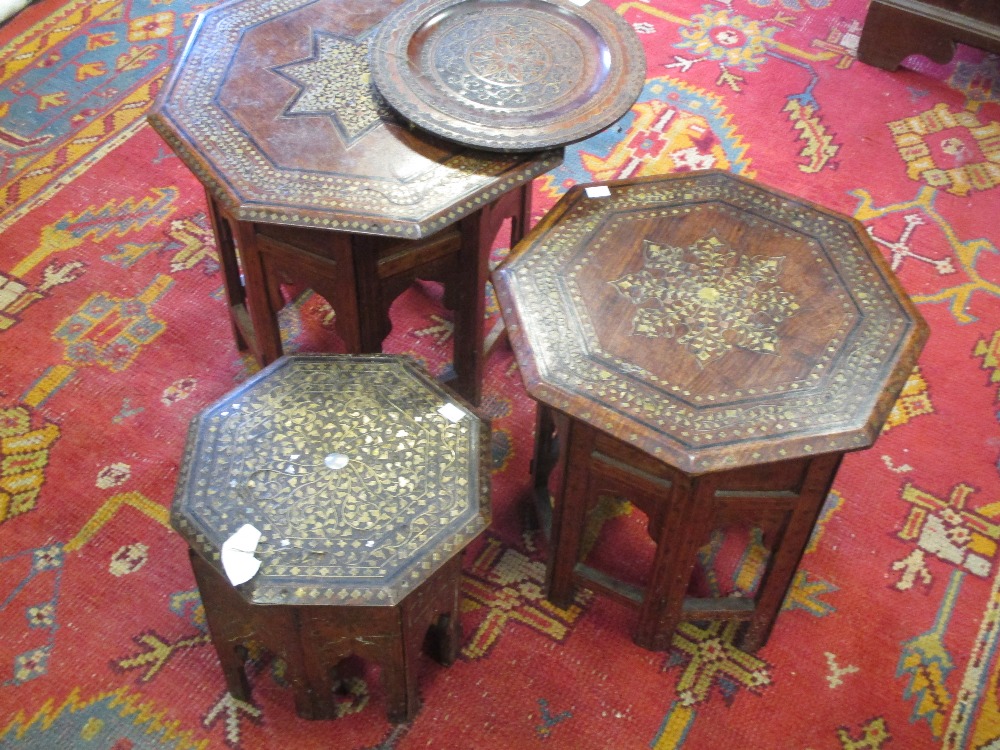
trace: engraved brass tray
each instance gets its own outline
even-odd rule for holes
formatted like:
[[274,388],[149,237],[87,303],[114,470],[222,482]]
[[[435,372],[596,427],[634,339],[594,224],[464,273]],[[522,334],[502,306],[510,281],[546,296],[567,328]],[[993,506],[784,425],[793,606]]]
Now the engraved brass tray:
[[629,110],[643,87],[646,69],[644,53],[632,27],[600,0],[584,0],[581,6],[570,0],[412,0],[389,15],[381,25],[371,49],[371,68],[376,87],[391,106],[414,125],[453,141],[493,151],[535,151],[581,140],[611,125]]

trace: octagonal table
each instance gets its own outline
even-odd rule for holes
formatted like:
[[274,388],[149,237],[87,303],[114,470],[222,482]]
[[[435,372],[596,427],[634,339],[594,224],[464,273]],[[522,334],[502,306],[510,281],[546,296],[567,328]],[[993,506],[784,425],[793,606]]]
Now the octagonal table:
[[[706,171],[572,188],[493,275],[501,309],[527,389],[540,405],[534,469],[543,521],[548,525],[552,484],[549,597],[560,606],[569,603],[574,581],[583,581],[640,607],[636,642],[650,648],[666,648],[680,619],[734,618],[748,621],[741,643],[751,651],[765,643],[844,452],[871,446],[913,367],[927,334],[927,327],[859,222],[726,172]],[[586,516],[600,494],[625,496],[647,515],[656,550],[643,587],[616,580],[580,560]],[[755,590],[693,596],[689,589],[699,550],[720,525],[761,528],[768,555]]]
[[485,295],[490,249],[504,222],[510,218],[511,245],[522,237],[530,220],[531,179],[561,163],[562,149],[519,155],[488,154],[415,132],[390,112],[369,81],[368,50],[379,22],[400,0],[235,0],[201,13],[149,116],[150,123],[205,186],[221,262],[230,313],[238,346],[248,346],[262,366],[283,353],[276,311],[284,304],[277,287],[280,280],[300,283],[320,293],[336,311],[336,327],[350,352],[378,352],[390,329],[389,307],[416,277],[445,282],[445,305],[455,310],[454,355],[456,389],[475,403],[479,398],[483,367]]
[[[349,654],[379,663],[391,720],[411,720],[419,706],[416,660],[430,628],[438,660],[450,665],[460,645],[459,591],[462,550],[489,525],[489,427],[408,358],[383,355],[301,355],[284,357],[205,410],[191,424],[172,509],[172,523],[186,541],[208,624],[231,694],[248,701],[250,689],[244,670],[245,645],[254,639],[285,660],[298,712],[306,718],[335,718],[333,668]],[[243,565],[261,564],[245,582],[227,555],[241,557]],[[240,538],[246,524],[262,534],[254,547]]]

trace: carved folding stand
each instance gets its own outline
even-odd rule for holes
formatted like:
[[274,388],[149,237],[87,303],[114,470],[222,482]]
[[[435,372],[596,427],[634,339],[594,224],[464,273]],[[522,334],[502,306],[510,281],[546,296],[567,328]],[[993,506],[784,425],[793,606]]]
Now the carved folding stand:
[[313,288],[336,310],[336,327],[350,353],[378,352],[390,329],[389,310],[393,301],[417,278],[444,282],[444,304],[455,311],[454,358],[455,389],[475,403],[480,397],[485,356],[485,292],[491,247],[505,221],[510,220],[512,245],[522,237],[530,220],[531,179],[560,164],[562,149],[519,155],[487,154],[415,132],[391,113],[369,84],[368,51],[378,23],[399,0],[249,0],[225,3],[201,13],[150,114],[150,123],[205,186],[236,340],[264,366],[283,353],[277,315],[284,302],[277,283],[287,281]]
[[[733,619],[747,622],[740,635],[743,649],[754,650],[766,642],[844,452],[871,446],[913,366],[926,336],[926,326],[860,224],[851,219],[724,172],[710,171],[607,183],[608,195],[581,185],[570,190],[493,275],[503,316],[527,389],[538,402],[538,433],[533,467],[540,518],[549,529],[548,596],[558,606],[569,604],[575,582],[599,589],[640,608],[635,642],[651,649],[666,649],[680,620]],[[588,518],[601,494],[624,497],[645,513],[655,550],[643,584],[625,583],[582,559]],[[725,592],[709,589],[695,596],[691,585],[700,552],[715,528],[757,528],[768,553],[755,588]]]
[[[305,718],[335,718],[335,666],[350,654],[379,663],[391,721],[411,720],[419,707],[416,661],[429,629],[437,660],[449,665],[456,657],[461,637],[459,603],[461,551],[489,525],[489,427],[411,361],[393,356],[300,355],[281,359],[201,413],[191,425],[172,510],[172,523],[190,545],[190,557],[212,637],[231,694],[249,701],[249,686],[244,669],[247,642],[256,641],[285,661],[298,713]],[[234,587],[221,560],[223,545],[246,523],[263,533],[254,553],[261,566],[251,579]]]

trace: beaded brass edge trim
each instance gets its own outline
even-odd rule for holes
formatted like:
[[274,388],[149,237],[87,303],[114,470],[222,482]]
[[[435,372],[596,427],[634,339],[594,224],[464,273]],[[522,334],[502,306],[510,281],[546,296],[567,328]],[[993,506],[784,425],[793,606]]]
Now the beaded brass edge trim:
[[[871,382],[889,383],[895,374],[912,367],[919,350],[905,346],[920,339],[920,322],[912,316],[905,300],[895,294],[889,273],[871,255],[871,248],[861,240],[849,218],[820,210],[782,194],[721,172],[613,185],[611,198],[587,199],[580,187],[565,196],[560,221],[530,239],[531,247],[512,257],[496,276],[496,285],[515,351],[531,396],[597,428],[621,435],[623,417],[635,424],[624,440],[687,471],[711,471],[744,465],[868,447],[878,433],[873,416],[884,396],[866,385]],[[844,333],[841,350],[815,384],[768,403],[766,393],[744,393],[749,402],[735,406],[715,403],[711,394],[685,402],[653,376],[645,381],[631,363],[619,361],[592,339],[584,348],[571,333],[575,321],[587,328],[587,312],[579,308],[581,294],[573,295],[572,265],[587,259],[566,260],[570,248],[592,247],[603,224],[616,209],[640,217],[660,211],[683,210],[683,203],[705,198],[705,190],[742,194],[770,205],[771,210],[814,212],[826,235],[812,235],[820,245],[842,243],[842,253],[829,262],[849,295],[858,296],[852,287],[863,286],[863,302],[853,299],[862,317]],[[752,442],[762,445],[747,455],[734,456],[733,447]],[[527,332],[523,321],[533,321]]]
[[[171,513],[172,524],[195,551],[221,572],[221,542],[246,522],[253,522],[263,533],[258,554],[263,564],[255,578],[238,588],[243,597],[255,604],[394,605],[487,529],[491,516],[489,489],[490,427],[468,405],[445,390],[411,359],[392,355],[294,355],[278,362],[197,415],[189,431]],[[324,461],[339,442],[351,456],[349,462]],[[316,387],[332,395],[317,402],[310,394]],[[454,413],[437,413],[438,405],[446,404]],[[451,479],[435,483],[437,474]]]

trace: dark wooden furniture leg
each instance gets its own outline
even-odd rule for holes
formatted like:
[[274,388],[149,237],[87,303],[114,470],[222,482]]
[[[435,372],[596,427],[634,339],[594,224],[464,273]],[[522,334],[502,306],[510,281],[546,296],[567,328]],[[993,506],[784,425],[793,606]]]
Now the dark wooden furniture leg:
[[243,271],[247,303],[251,325],[251,332],[247,337],[250,342],[253,353],[259,364],[263,367],[279,358],[283,353],[277,316],[278,308],[271,292],[272,288],[258,244],[258,236],[253,224],[248,222],[234,222],[234,227],[237,249]]
[[319,681],[324,681],[324,689],[333,690],[329,677],[331,667],[351,655],[376,663],[381,667],[381,678],[386,697],[388,718],[393,722],[411,721],[421,706],[418,686],[419,668],[418,660],[426,640],[430,655],[445,666],[451,664],[457,656],[460,639],[459,589],[462,557],[457,555],[394,607],[302,607],[303,654],[319,690]]
[[858,58],[864,63],[891,71],[897,69],[902,60],[913,54],[923,55],[937,63],[947,63],[953,56],[958,42],[1000,53],[1000,5],[990,0],[871,0],[858,47]]
[[532,482],[531,490],[525,498],[523,516],[523,523],[525,530],[533,531],[542,530],[546,536],[550,536],[552,523],[552,502],[549,480],[558,463],[559,453],[559,442],[553,410],[541,402],[536,402],[535,442],[530,467]]
[[207,206],[210,223],[215,239],[223,277],[223,282],[234,338],[239,350],[243,351],[249,347],[243,331],[251,328],[246,299],[246,292],[241,275],[235,242],[229,221],[222,213],[212,195],[206,189]]
[[797,500],[790,509],[786,528],[772,544],[772,560],[758,591],[755,608],[747,629],[741,638],[741,648],[747,651],[755,651],[767,642],[790,587],[815,525],[834,480],[842,458],[842,454],[831,454],[815,459],[811,462]]
[[489,255],[490,221],[485,208],[460,222],[461,248],[459,254],[459,286],[457,295],[459,300],[455,312],[453,342],[453,362],[455,373],[454,388],[475,404],[480,403],[484,363],[484,354],[482,350],[485,332],[485,284],[489,274]]
[[394,300],[418,278],[443,282],[445,305],[455,313],[454,348],[455,390],[475,404],[480,402],[485,361],[489,349],[485,336],[485,294],[491,247],[505,219],[511,219],[511,243],[521,240],[530,221],[531,189],[530,182],[506,194],[430,239],[417,241],[393,240],[382,237],[229,221],[209,197],[224,270],[229,304],[239,342],[248,345],[262,367],[283,354],[277,314],[283,304],[278,281],[295,282],[310,288],[325,299],[336,311],[335,325],[349,353],[378,353],[391,330],[389,311]]
[[[828,454],[812,460],[806,464],[774,465],[774,474],[800,478],[796,483],[782,488],[750,490],[728,482],[725,473],[692,478],[679,476],[670,506],[659,534],[651,577],[641,606],[636,639],[637,645],[656,650],[668,649],[676,626],[683,620],[737,619],[747,621],[736,642],[744,650],[753,652],[765,644],[775,623],[841,459],[841,454]],[[732,524],[759,527],[768,531],[764,542],[770,554],[754,597],[691,598],[688,589],[701,546],[708,542],[712,530]]]
[[530,228],[532,203],[532,186],[530,182],[513,192],[512,200],[516,201],[516,206],[510,215],[512,220],[511,228],[510,247],[512,248],[524,238]]
[[297,714],[306,719],[331,718],[329,696],[319,694],[314,690],[301,645],[299,618],[296,607],[261,607],[248,604],[223,577],[194,552],[188,552],[202,601],[212,641],[220,661],[229,692],[237,699],[250,702],[251,691],[245,672],[246,643],[255,640],[284,661],[286,665],[286,678],[292,688]]
[[692,482],[688,477],[680,476],[672,488],[671,497],[656,538],[657,545],[650,573],[650,579],[643,596],[634,638],[636,644],[655,651],[669,648],[676,626],[682,618],[684,605],[691,577],[697,562],[698,549],[711,532],[711,508],[701,505]]
[[[252,310],[254,303],[259,307],[263,303],[262,313],[279,310],[285,304],[280,287],[280,278],[272,275],[266,276],[266,303],[251,302],[250,297],[256,297],[257,287],[248,285],[242,268],[247,264],[240,242],[247,246],[247,252],[255,251],[256,243],[252,225],[236,221],[224,211],[206,189],[208,212],[222,269],[224,286],[235,341],[239,350],[250,350],[260,364],[268,364],[263,361],[262,347],[273,349],[277,339],[277,350],[280,356],[280,337],[265,329],[263,343],[258,340],[253,323]],[[273,326],[277,329],[277,317]]]
[[[783,603],[808,540],[837,471],[842,454],[829,454],[806,461],[773,464],[765,471],[722,472],[694,477],[661,464],[578,420],[562,418],[559,436],[565,455],[553,476],[553,497],[547,577],[547,596],[556,607],[570,606],[576,585],[592,586],[640,611],[633,639],[639,646],[654,650],[668,649],[678,624],[683,620],[736,619],[745,621],[737,645],[750,652],[765,644]],[[589,567],[581,558],[588,513],[602,493],[625,497],[648,517],[648,531],[656,547],[645,587],[637,587]],[[733,525],[761,528],[770,554],[754,597],[695,598],[688,594],[701,547],[708,542],[713,530]],[[547,503],[553,458],[554,411],[540,404],[535,454],[537,506]]]
[[595,431],[575,420],[566,420],[567,424],[561,438],[562,450],[566,451],[565,459],[561,466],[562,476],[557,478],[557,490],[553,497],[552,518],[547,573],[547,595],[549,600],[558,607],[566,608],[572,603],[574,592],[574,573],[579,560],[583,533],[585,528],[590,495],[589,486],[590,475],[586,468],[594,448]]
[[504,221],[511,219],[511,244],[523,237],[530,218],[531,187],[529,183],[502,196],[498,200],[460,221],[461,243],[457,281],[457,300],[455,304],[454,350],[453,359],[456,376],[454,386],[457,391],[475,404],[480,403],[485,363],[494,338],[485,336],[485,291],[490,272],[489,260],[492,247]]
[[456,660],[461,641],[459,600],[462,556],[455,556],[395,607],[279,606],[253,606],[241,598],[231,585],[196,553],[189,553],[213,643],[219,658],[230,694],[248,703],[252,692],[245,672],[246,644],[255,639],[286,662],[286,677],[293,689],[297,714],[306,719],[337,718],[332,698],[334,689],[333,668],[346,657],[354,655],[380,664],[390,722],[412,721],[420,707],[417,662],[426,642],[430,655],[446,667]]

